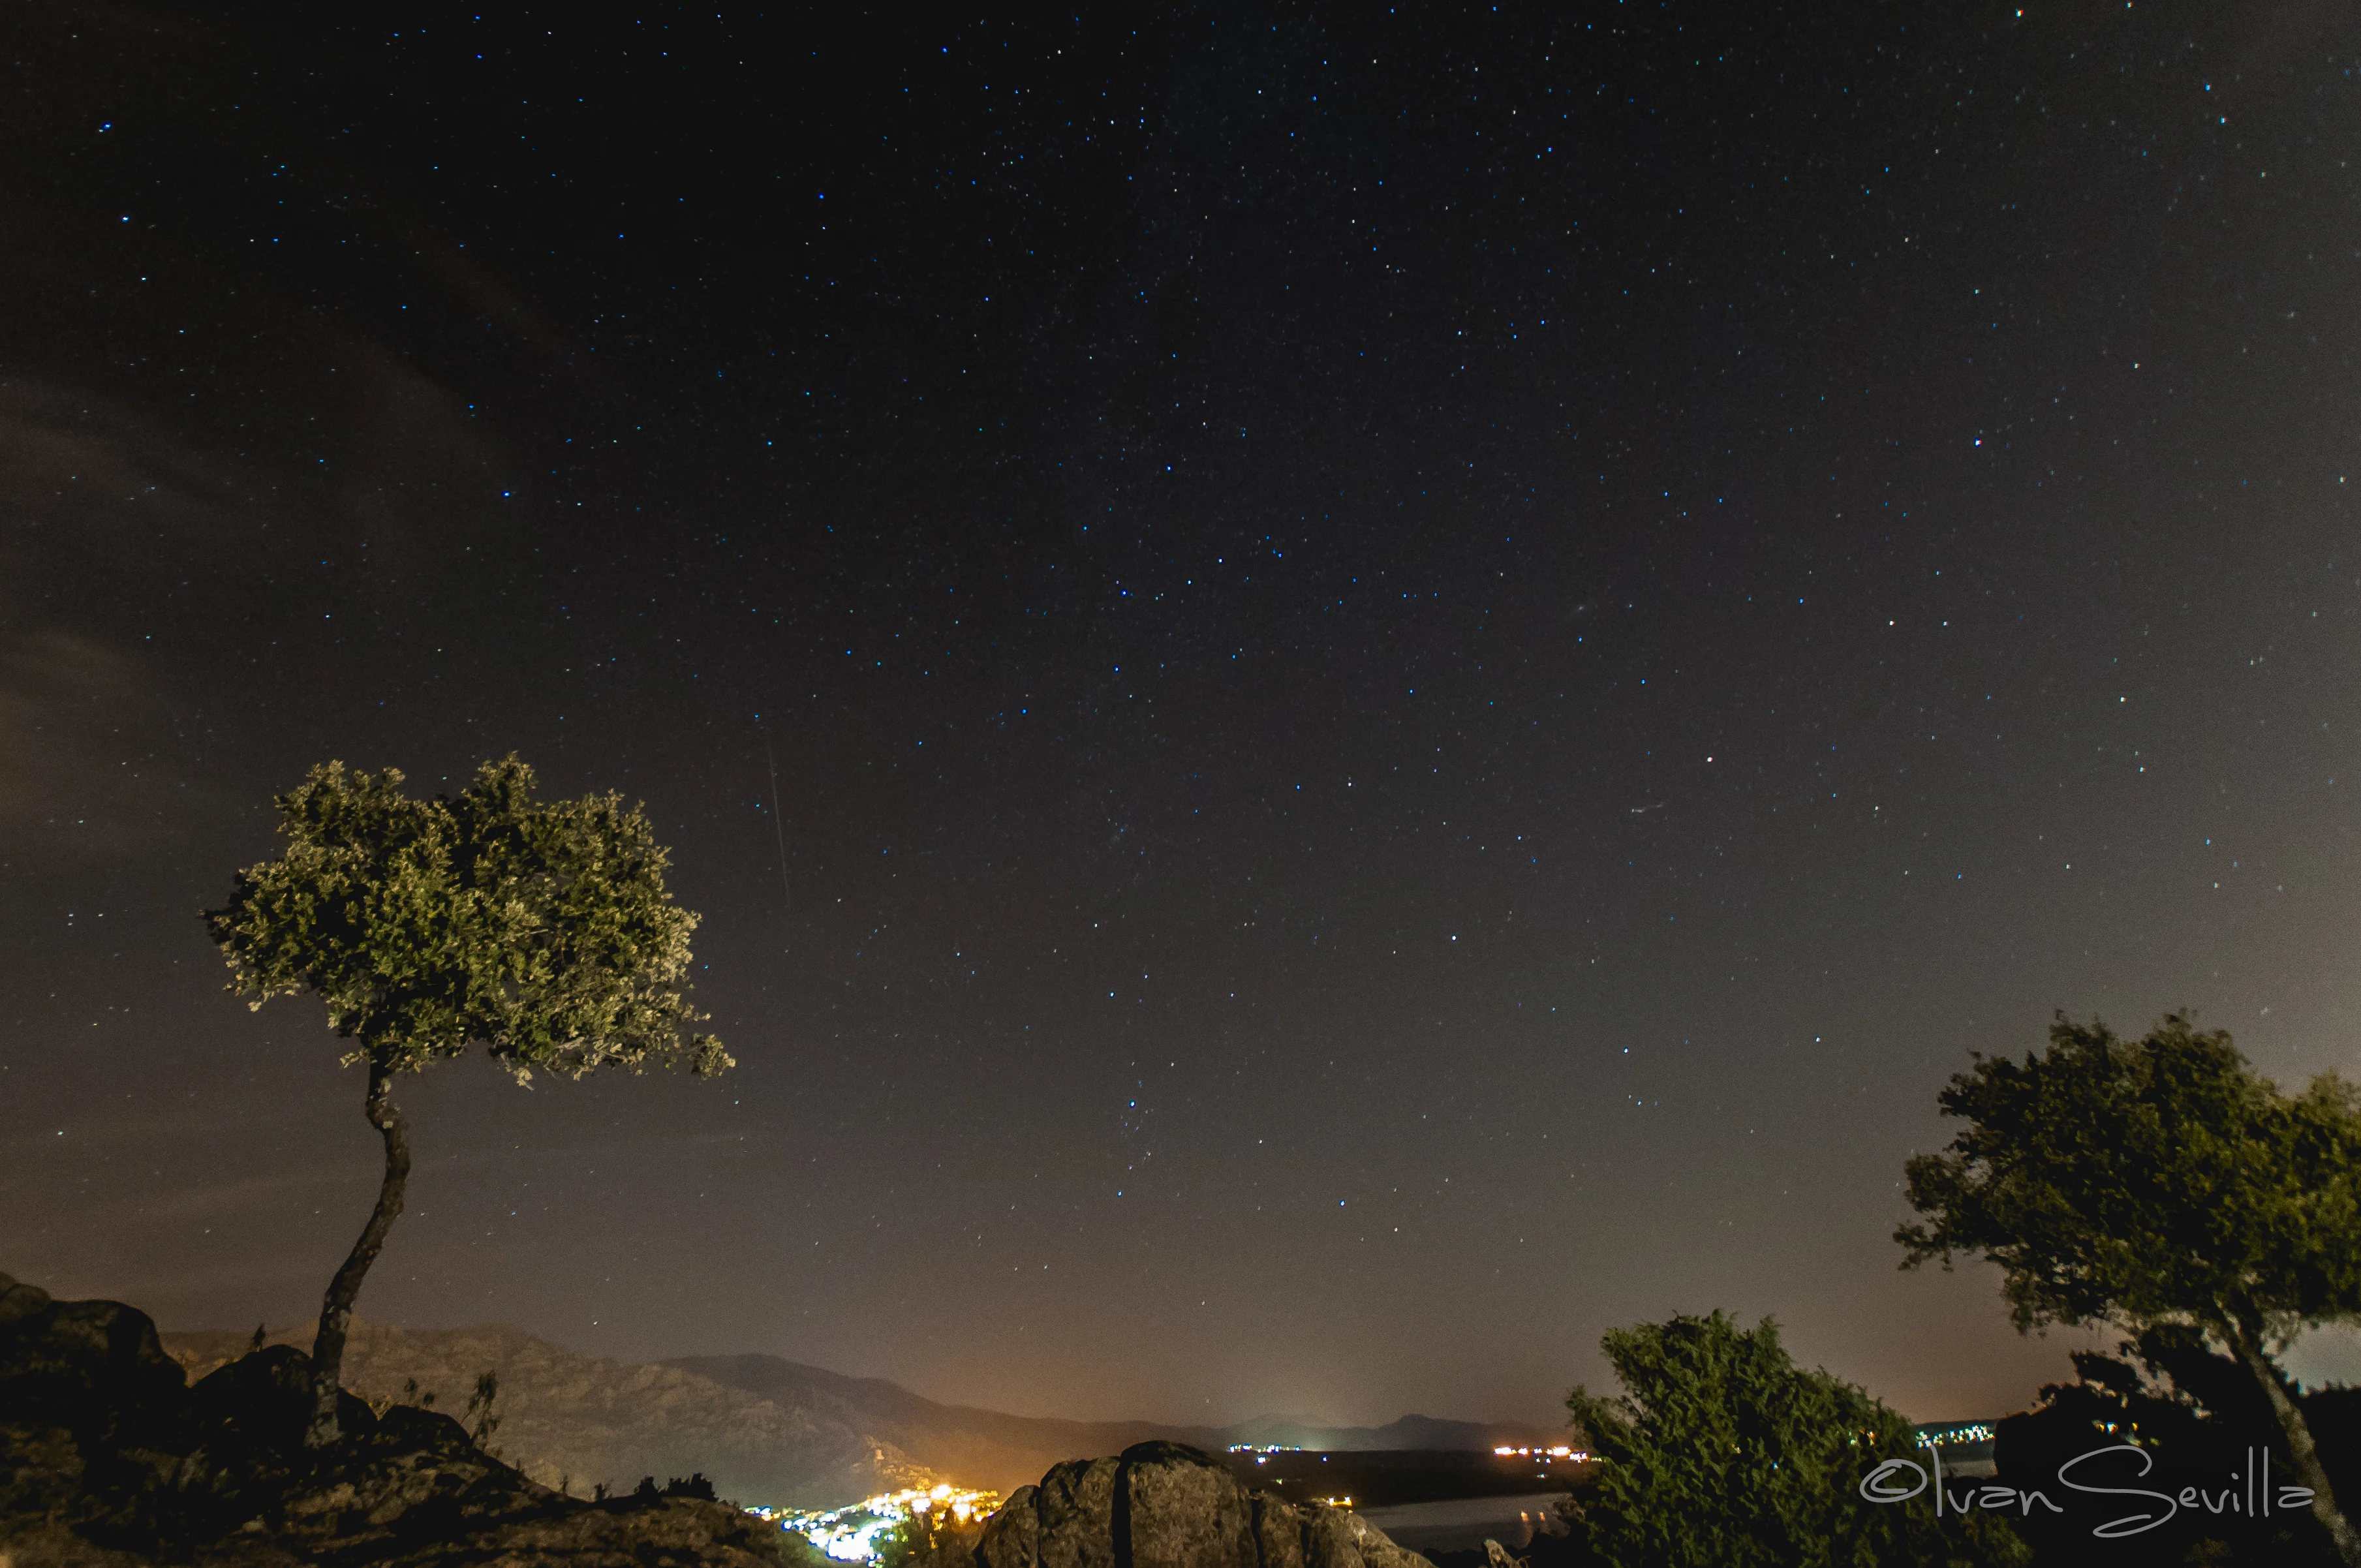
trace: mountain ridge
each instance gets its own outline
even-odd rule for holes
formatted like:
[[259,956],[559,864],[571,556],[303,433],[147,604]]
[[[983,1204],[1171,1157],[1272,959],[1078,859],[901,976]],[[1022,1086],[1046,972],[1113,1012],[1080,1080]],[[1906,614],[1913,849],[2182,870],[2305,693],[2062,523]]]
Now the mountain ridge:
[[[761,1353],[631,1363],[571,1350],[505,1323],[420,1331],[356,1320],[344,1362],[346,1387],[371,1402],[409,1402],[431,1393],[443,1412],[457,1415],[482,1371],[498,1375],[500,1427],[489,1441],[536,1482],[584,1493],[598,1483],[627,1489],[641,1476],[708,1475],[723,1494],[749,1504],[832,1508],[879,1493],[946,1480],[1009,1493],[1061,1462],[1117,1453],[1142,1442],[1170,1441],[1215,1451],[1241,1442],[1327,1449],[1477,1448],[1558,1440],[1558,1435],[1522,1424],[1449,1421],[1411,1414],[1380,1428],[1336,1427],[1276,1415],[1220,1428],[1140,1420],[1100,1421],[1020,1415],[931,1400],[885,1378],[854,1376]],[[164,1332],[163,1344],[194,1378],[252,1349],[252,1334],[218,1330]],[[313,1328],[305,1322],[264,1334],[265,1343],[309,1347]]]
[[1062,1430],[1104,1440],[1127,1436],[1128,1442],[1159,1439],[1210,1448],[1268,1443],[1328,1450],[1487,1449],[1502,1444],[1548,1443],[1562,1435],[1527,1423],[1465,1421],[1411,1413],[1380,1427],[1342,1426],[1306,1417],[1268,1414],[1220,1427],[1138,1420],[1092,1421],[1074,1418],[1020,1415],[928,1399],[884,1378],[853,1376],[763,1353],[741,1353],[728,1355],[672,1357],[657,1364],[694,1372],[725,1385],[759,1392],[772,1387],[808,1383],[857,1403],[866,1399],[878,1413],[970,1420],[981,1423],[1020,1425],[1046,1433]]

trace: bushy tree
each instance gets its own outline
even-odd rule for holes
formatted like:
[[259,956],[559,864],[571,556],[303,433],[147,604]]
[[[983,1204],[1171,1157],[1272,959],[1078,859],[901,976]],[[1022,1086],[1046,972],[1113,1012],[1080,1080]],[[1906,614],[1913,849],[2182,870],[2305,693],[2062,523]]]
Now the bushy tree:
[[405,1122],[391,1095],[395,1079],[480,1045],[522,1085],[539,1069],[577,1077],[599,1068],[685,1060],[701,1077],[735,1065],[716,1038],[681,1033],[700,1019],[683,995],[696,916],[674,905],[661,875],[668,861],[643,813],[612,794],[544,804],[534,799],[533,770],[514,756],[485,764],[462,794],[423,800],[404,795],[399,771],[349,772],[338,762],[318,766],[278,802],[285,853],[238,873],[228,904],[204,916],[232,970],[231,987],[254,1000],[310,990],[325,1003],[331,1027],[352,1045],[342,1063],[366,1069],[365,1115],[384,1142],[385,1173],[374,1212],[324,1296],[313,1352],[315,1409],[305,1441],[315,1447],[335,1441],[342,1354],[357,1290],[401,1207],[410,1158]]
[[2341,1510],[2278,1355],[2305,1326],[2361,1316],[2361,1096],[2332,1073],[2290,1097],[2254,1070],[2224,1031],[2199,1032],[2181,1015],[2169,1015],[2139,1041],[2120,1040],[2100,1021],[2078,1025],[2059,1014],[2046,1052],[2024,1059],[1980,1058],[1939,1094],[1942,1113],[1968,1124],[1944,1152],[1913,1157],[1906,1168],[1909,1201],[1927,1221],[1897,1229],[1906,1267],[1965,1254],[1997,1265],[2020,1332],[2053,1323],[2191,1331],[2220,1348],[2242,1368],[2281,1435],[2290,1470],[2312,1493],[2312,1510],[2345,1563],[2361,1568],[2361,1540]]
[[1601,1346],[1625,1392],[1609,1399],[1574,1389],[1566,1405],[1601,1465],[1597,1480],[1576,1511],[1575,1529],[1591,1552],[1615,1568],[1988,1568],[2029,1561],[2024,1545],[2004,1522],[1987,1514],[1938,1521],[1929,1509],[1872,1504],[1858,1492],[1864,1476],[1887,1459],[1920,1459],[1906,1419],[1825,1371],[1798,1368],[1784,1350],[1771,1319],[1745,1331],[1719,1310],[1609,1331]]
[[902,1521],[879,1534],[873,1568],[913,1568],[945,1548],[972,1544],[973,1535],[954,1524],[946,1508],[911,1511]]

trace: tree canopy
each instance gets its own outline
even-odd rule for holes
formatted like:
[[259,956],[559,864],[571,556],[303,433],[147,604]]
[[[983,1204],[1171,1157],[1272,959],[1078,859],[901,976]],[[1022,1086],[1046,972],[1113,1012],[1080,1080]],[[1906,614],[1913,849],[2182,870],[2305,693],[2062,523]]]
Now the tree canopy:
[[288,846],[281,857],[238,872],[229,903],[206,918],[233,970],[232,987],[261,1001],[310,989],[326,1003],[332,1026],[357,1044],[345,1061],[409,1073],[479,1043],[522,1083],[541,1069],[576,1077],[609,1064],[639,1071],[647,1061],[686,1059],[703,1077],[735,1065],[717,1039],[699,1034],[684,1042],[681,1028],[703,1020],[683,995],[695,915],[674,905],[662,880],[668,860],[643,814],[611,793],[544,804],[533,799],[533,770],[514,756],[487,763],[456,798],[405,796],[400,771],[351,772],[336,762],[318,766],[278,802]]
[[1616,1568],[1995,1568],[2029,1560],[2020,1539],[1992,1515],[1938,1520],[1930,1509],[1869,1503],[1857,1488],[1886,1459],[1923,1460],[1906,1418],[1823,1370],[1796,1367],[1768,1318],[1750,1332],[1719,1311],[1609,1331],[1600,1343],[1625,1392],[1609,1399],[1575,1388],[1566,1404],[1602,1466],[1575,1525],[1591,1551]]
[[1906,1267],[1963,1255],[1995,1264],[2018,1329],[2106,1322],[2132,1331],[2180,1327],[2201,1333],[2236,1358],[2275,1415],[2321,1522],[2347,1563],[2361,1563],[2361,1544],[2339,1511],[2275,1355],[2304,1326],[2361,1316],[2361,1096],[2332,1073],[2290,1096],[2255,1071],[2224,1031],[2201,1032],[2176,1014],[2136,1041],[2120,1040],[2100,1020],[2080,1025],[2059,1015],[2044,1054],[1979,1059],[1939,1094],[1942,1113],[1968,1124],[1943,1152],[1915,1157],[1905,1167],[1909,1201],[1927,1220],[1897,1228]]

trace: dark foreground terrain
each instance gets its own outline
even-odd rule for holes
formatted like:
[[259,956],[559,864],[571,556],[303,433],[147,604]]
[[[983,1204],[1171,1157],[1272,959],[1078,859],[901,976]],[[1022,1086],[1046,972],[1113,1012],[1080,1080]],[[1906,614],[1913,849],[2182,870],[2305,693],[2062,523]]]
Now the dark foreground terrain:
[[766,1568],[783,1562],[783,1537],[773,1528],[717,1502],[653,1494],[590,1502],[553,1492],[481,1451],[453,1419],[397,1403],[379,1409],[347,1395],[339,1412],[346,1441],[317,1454],[299,1443],[308,1402],[309,1358],[288,1346],[269,1347],[222,1366],[192,1386],[144,1313],[111,1300],[60,1302],[0,1273],[0,1557],[12,1568],[128,1568],[153,1563],[247,1568],[314,1563],[344,1568],[480,1564],[522,1568]]
[[[456,1420],[411,1405],[344,1397],[341,1442],[313,1453],[300,1444],[309,1406],[310,1359],[290,1345],[269,1345],[221,1365],[192,1384],[145,1314],[115,1301],[60,1301],[0,1274],[0,1568],[779,1568],[797,1559],[793,1538],[729,1505],[643,1486],[636,1496],[585,1501],[542,1486],[480,1449]],[[913,1543],[919,1568],[1433,1568],[1354,1514],[1250,1487],[1219,1458],[1183,1444],[1150,1441],[1114,1457],[1057,1464],[969,1534]]]

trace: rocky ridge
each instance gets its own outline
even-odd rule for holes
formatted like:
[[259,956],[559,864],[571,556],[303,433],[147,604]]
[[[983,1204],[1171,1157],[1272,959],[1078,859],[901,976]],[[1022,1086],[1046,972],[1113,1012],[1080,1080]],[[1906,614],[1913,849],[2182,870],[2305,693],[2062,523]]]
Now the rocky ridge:
[[272,1346],[216,1366],[192,1387],[145,1314],[116,1301],[60,1301],[0,1273],[0,1560],[14,1568],[140,1568],[161,1560],[203,1568],[291,1568],[300,1563],[382,1568],[467,1563],[527,1568],[778,1568],[783,1539],[776,1530],[719,1503],[651,1495],[593,1502],[561,1496],[482,1452],[450,1417],[398,1403],[379,1410],[348,1393],[338,1411],[346,1440],[316,1453],[300,1445],[309,1407],[310,1359],[290,1346]]

